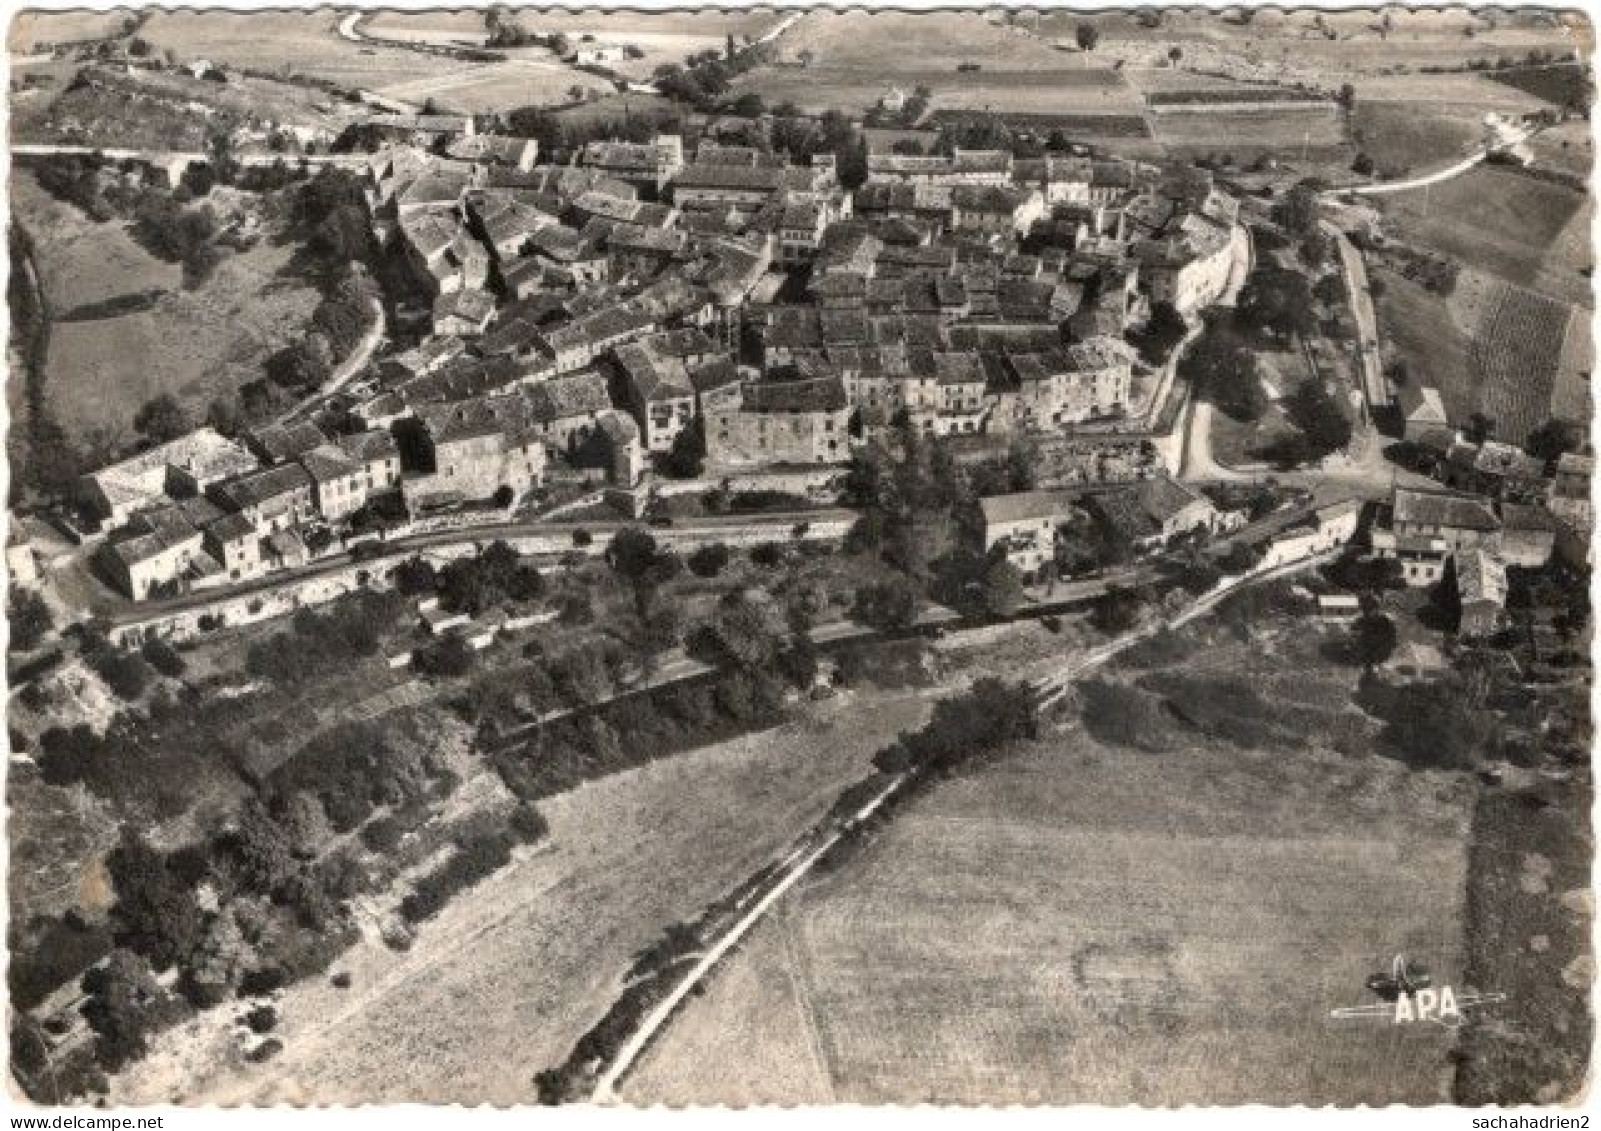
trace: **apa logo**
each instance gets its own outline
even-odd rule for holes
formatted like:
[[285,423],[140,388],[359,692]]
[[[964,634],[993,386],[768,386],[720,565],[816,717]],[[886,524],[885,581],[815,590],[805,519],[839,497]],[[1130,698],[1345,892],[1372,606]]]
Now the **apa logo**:
[[1506,995],[1497,993],[1457,992],[1448,984],[1435,989],[1428,969],[1397,954],[1388,974],[1375,974],[1366,981],[1367,988],[1383,999],[1382,1003],[1340,1008],[1332,1011],[1331,1016],[1338,1019],[1368,1017],[1390,1017],[1393,1024],[1429,1022],[1448,1028],[1456,1028],[1463,1024],[1465,1010],[1504,1001]]

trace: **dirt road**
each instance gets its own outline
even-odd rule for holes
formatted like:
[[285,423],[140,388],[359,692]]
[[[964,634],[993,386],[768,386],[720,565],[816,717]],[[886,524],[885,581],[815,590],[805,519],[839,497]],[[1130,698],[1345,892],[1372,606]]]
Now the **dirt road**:
[[438,918],[424,925],[409,953],[394,953],[374,938],[361,942],[334,967],[352,973],[354,986],[343,991],[318,978],[288,989],[278,1003],[283,1054],[263,1065],[244,1062],[231,1006],[211,1011],[162,1037],[150,1057],[112,1084],[118,1103],[362,1102],[525,1103],[534,1100],[533,1074],[557,1062],[609,1006],[634,955],[669,923],[690,917],[763,864],[822,815],[844,785],[861,777],[872,755],[903,729],[920,725],[930,708],[930,691],[864,691],[806,707],[794,723],[596,781],[541,805],[550,822],[551,838],[452,903]]

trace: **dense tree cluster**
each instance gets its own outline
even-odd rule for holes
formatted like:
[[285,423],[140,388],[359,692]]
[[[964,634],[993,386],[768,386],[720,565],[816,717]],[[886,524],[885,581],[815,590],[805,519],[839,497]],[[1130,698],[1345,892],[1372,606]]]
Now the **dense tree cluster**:
[[1231,418],[1246,423],[1256,422],[1266,410],[1268,404],[1256,358],[1244,340],[1234,331],[1231,320],[1225,315],[1209,321],[1207,330],[1187,351],[1180,363],[1179,372],[1190,383],[1197,395],[1207,400]]
[[928,723],[919,731],[905,735],[874,757],[875,767],[889,774],[917,770],[939,775],[991,755],[1013,742],[1034,737],[1037,729],[1034,696],[1026,686],[987,677],[977,680],[967,692],[938,702]]
[[246,669],[253,675],[277,686],[298,686],[377,653],[385,631],[394,624],[404,606],[398,594],[363,592],[331,604],[322,610],[301,609],[291,618],[290,627],[252,645],[247,652]]
[[[437,590],[442,608],[475,617],[497,608],[522,605],[539,599],[545,592],[544,579],[536,567],[505,541],[498,540],[473,557],[453,559],[437,573]],[[425,562],[419,566],[408,563],[397,569],[397,582],[404,591],[424,584],[424,569],[432,570]],[[400,569],[404,569],[408,576],[401,582]]]
[[7,600],[7,619],[9,630],[9,649],[13,651],[30,651],[40,644],[53,627],[53,618],[49,606],[37,592],[12,585]]

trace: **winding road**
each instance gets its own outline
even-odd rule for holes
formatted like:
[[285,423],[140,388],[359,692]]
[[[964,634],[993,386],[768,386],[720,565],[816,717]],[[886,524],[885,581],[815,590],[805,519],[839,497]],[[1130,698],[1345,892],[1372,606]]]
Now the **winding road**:
[[1321,194],[1324,199],[1332,200],[1347,196],[1377,196],[1417,190],[1447,181],[1465,173],[1482,163],[1493,153],[1512,149],[1526,142],[1540,131],[1541,126],[1530,126],[1510,132],[1508,136],[1486,144],[1472,155],[1454,164],[1434,172],[1396,181],[1338,187],[1330,189]]
[[[618,1086],[650,1044],[670,1022],[676,1010],[785,895],[801,881],[826,854],[912,780],[915,772],[903,772],[895,776],[873,797],[843,820],[812,848],[795,852],[779,864],[779,879],[703,953],[663,1000],[648,1012],[602,1072],[591,1095],[591,1103],[602,1105],[619,1104]],[[1192,601],[1186,608],[1120,636],[1069,660],[1058,671],[1032,684],[1042,709],[1063,698],[1073,681],[1164,628],[1176,628],[1211,610],[1226,596],[1261,582],[1293,574],[1317,564],[1324,557],[1316,557],[1240,577]]]
[[276,419],[279,424],[292,420],[333,396],[352,380],[364,369],[383,340],[386,324],[382,304],[375,298],[370,300],[369,312],[371,321],[365,334],[355,348],[316,391],[296,404]]

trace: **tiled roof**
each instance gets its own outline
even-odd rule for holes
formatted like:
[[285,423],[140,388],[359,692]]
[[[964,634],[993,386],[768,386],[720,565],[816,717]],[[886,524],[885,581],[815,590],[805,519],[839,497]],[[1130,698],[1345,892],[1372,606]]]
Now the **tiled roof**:
[[1074,490],[1039,490],[986,497],[980,500],[980,507],[986,527],[1023,521],[1068,517],[1082,492]]
[[577,373],[554,377],[526,387],[524,394],[534,420],[545,423],[599,412],[611,406],[606,379],[592,369]]
[[743,411],[756,413],[798,413],[839,412],[848,407],[849,401],[843,382],[837,375],[802,379],[753,382],[742,389]]
[[1394,522],[1465,530],[1492,531],[1499,528],[1499,522],[1483,500],[1475,497],[1437,492],[1398,488],[1395,492],[1393,503]]
[[242,476],[219,486],[218,494],[238,511],[310,487],[311,478],[306,469],[296,462]]

